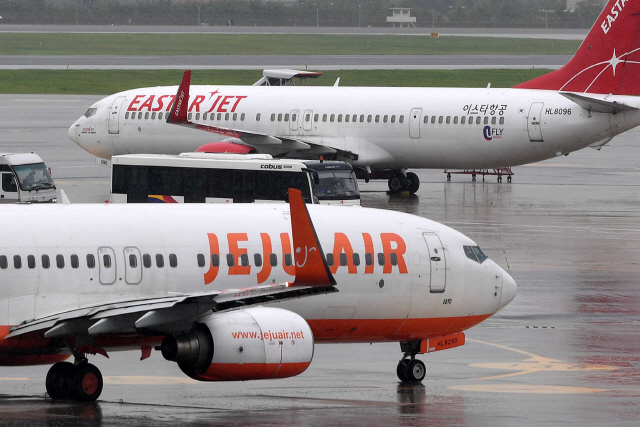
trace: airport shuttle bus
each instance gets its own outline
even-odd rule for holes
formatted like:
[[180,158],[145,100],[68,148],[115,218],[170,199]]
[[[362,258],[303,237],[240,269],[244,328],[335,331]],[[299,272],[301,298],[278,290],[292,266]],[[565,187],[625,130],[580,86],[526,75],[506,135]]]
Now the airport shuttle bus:
[[29,203],[44,202],[57,202],[57,197],[56,188],[50,174],[48,169],[41,158],[36,153],[0,153],[0,203],[8,203],[25,202]]
[[[115,203],[241,203],[264,202],[286,202],[289,187],[300,190],[306,203],[359,205],[360,198],[355,175],[351,166],[340,162],[305,162],[298,160],[273,159],[270,155],[258,154],[197,153],[183,153],[179,155],[130,155],[114,156],[111,161],[112,173],[111,201]],[[319,197],[314,198],[314,183],[321,189]]]

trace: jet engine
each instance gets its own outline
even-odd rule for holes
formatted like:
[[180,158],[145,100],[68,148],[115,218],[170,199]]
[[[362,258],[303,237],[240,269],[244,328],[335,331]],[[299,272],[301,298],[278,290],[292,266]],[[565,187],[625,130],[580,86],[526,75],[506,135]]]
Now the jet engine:
[[190,332],[165,338],[160,348],[165,359],[177,362],[181,370],[191,378],[202,381],[235,381],[292,377],[304,372],[310,364],[313,357],[314,340],[310,327],[304,319],[291,311],[276,308],[254,307],[246,309],[210,315],[201,319]]

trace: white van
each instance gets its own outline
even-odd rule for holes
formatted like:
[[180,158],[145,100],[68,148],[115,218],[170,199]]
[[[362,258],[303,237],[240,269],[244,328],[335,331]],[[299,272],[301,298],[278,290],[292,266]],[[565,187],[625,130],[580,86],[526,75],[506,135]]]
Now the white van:
[[0,153],[0,203],[8,203],[25,202],[29,203],[44,202],[57,202],[56,187],[52,179],[49,171],[43,161],[37,154],[31,153]]

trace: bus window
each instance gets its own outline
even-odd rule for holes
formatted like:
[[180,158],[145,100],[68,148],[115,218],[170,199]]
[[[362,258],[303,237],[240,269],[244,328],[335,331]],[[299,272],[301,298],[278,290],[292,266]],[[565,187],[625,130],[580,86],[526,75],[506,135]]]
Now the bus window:
[[206,172],[206,181],[205,183],[206,187],[205,196],[211,198],[231,198],[233,186],[233,171],[224,169],[208,169]]
[[182,195],[182,177],[181,168],[171,167],[156,167],[154,166],[149,168],[149,194],[158,195]]
[[296,188],[302,192],[303,200],[307,203],[311,203],[310,185],[307,174],[302,172],[285,172],[263,171],[255,171],[255,200],[269,200],[288,201],[288,188]]
[[179,168],[182,170],[183,178],[183,190],[181,194],[184,194],[184,203],[205,203],[206,200],[205,195],[205,170],[200,168]]
[[359,199],[360,196],[357,184],[357,179],[353,170],[345,170],[327,169],[318,171],[319,183],[316,184],[314,194],[321,200]]
[[233,203],[253,203],[255,200],[254,194],[255,182],[255,172],[250,170],[235,170],[233,173]]

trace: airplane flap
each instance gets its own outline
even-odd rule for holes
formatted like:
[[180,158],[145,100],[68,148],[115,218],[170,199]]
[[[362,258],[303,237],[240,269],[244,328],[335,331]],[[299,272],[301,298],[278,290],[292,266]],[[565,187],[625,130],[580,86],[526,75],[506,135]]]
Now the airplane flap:
[[618,101],[609,101],[571,92],[560,92],[561,95],[574,102],[583,108],[589,111],[596,112],[614,114],[623,111],[639,110],[638,108],[617,102]]

